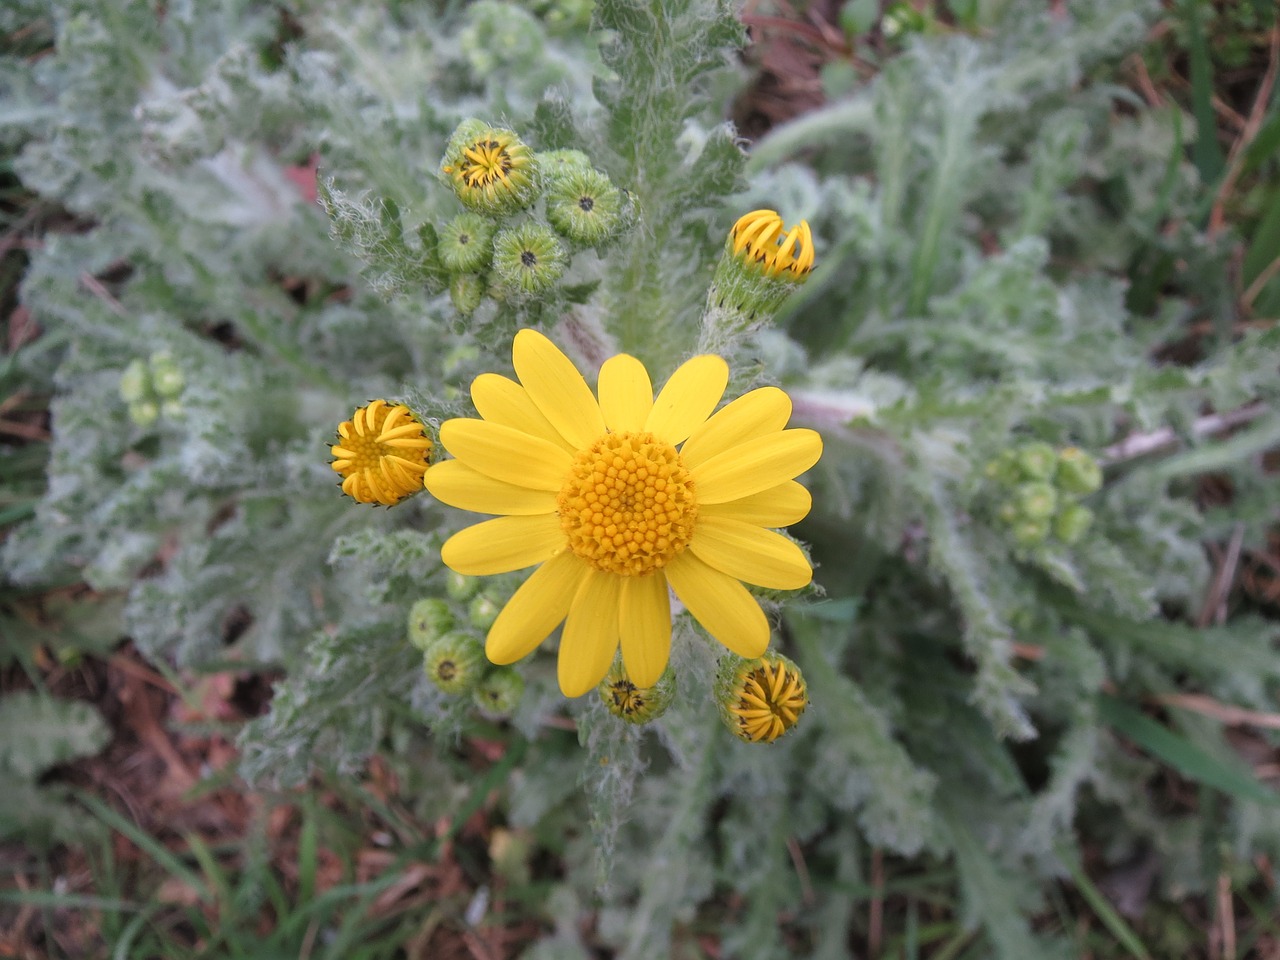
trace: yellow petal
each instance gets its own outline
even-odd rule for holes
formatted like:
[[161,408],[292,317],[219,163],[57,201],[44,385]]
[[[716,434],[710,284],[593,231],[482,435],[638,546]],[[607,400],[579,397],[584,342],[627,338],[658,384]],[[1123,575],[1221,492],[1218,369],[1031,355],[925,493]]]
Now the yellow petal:
[[727,363],[721,357],[714,355],[698,355],[685,362],[673,373],[658,395],[643,427],[670,444],[679,444],[704,423],[719,402],[727,385],[729,372]]
[[486,373],[474,379],[471,386],[471,396],[477,411],[483,419],[519,430],[554,443],[572,453],[576,450],[551,424],[531,400],[526,390],[517,382],[501,375]]
[[791,401],[786,393],[775,387],[763,387],[751,391],[731,402],[718,411],[692,434],[680,451],[685,463],[692,467],[745,442],[784,429],[793,410]]
[[622,657],[631,682],[640,687],[652,687],[661,676],[668,662],[671,642],[671,621],[668,588],[665,576],[660,571],[643,577],[623,577],[619,609]]
[[689,549],[702,561],[733,578],[770,589],[790,590],[802,588],[812,580],[812,568],[798,546],[778,533],[737,520],[708,516],[699,518]]
[[505,516],[468,527],[451,536],[441,548],[441,558],[452,570],[465,575],[492,575],[525,568],[545,561],[566,548],[566,539],[555,513],[535,516]]
[[692,470],[699,504],[714,504],[747,497],[797,476],[817,462],[822,452],[821,436],[811,429],[789,429],[770,434],[734,447],[709,459]]
[[572,465],[572,458],[566,450],[545,440],[510,427],[477,419],[451,419],[442,424],[440,431],[441,443],[460,460],[473,469],[494,479],[533,489],[559,492]]
[[639,360],[627,354],[618,354],[606,361],[600,369],[598,389],[599,401],[606,426],[613,432],[641,431],[653,405],[653,389],[647,370]]
[[798,522],[809,514],[812,504],[812,498],[807,489],[796,481],[788,481],[747,497],[716,504],[699,504],[699,517],[727,517],[764,527],[783,527]]
[[755,599],[737,580],[707,565],[687,550],[664,569],[671,587],[688,610],[717,641],[744,658],[752,659],[761,656],[768,646],[770,631],[766,617]]
[[565,551],[540,566],[511,597],[491,627],[486,642],[486,655],[494,664],[508,664],[520,659],[536,648],[564,619],[581,580],[589,568],[571,552]]
[[606,431],[599,405],[586,382],[575,366],[547,337],[531,329],[517,331],[513,344],[513,364],[519,378],[535,405],[555,428],[578,450],[587,447]]
[[556,509],[556,493],[544,490],[535,490],[493,479],[467,466],[460,460],[440,461],[425,473],[424,485],[434,498],[456,508],[482,513],[505,515],[530,515],[554,513]]
[[596,687],[609,669],[619,645],[619,597],[622,577],[588,567],[588,572],[579,585],[571,603],[562,635],[558,659],[558,679],[563,694],[568,697],[578,697]]

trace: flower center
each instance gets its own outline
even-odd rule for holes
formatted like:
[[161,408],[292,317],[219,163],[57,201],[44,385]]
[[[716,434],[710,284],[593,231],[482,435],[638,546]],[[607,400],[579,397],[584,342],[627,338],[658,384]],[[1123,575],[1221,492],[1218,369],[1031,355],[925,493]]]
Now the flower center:
[[683,551],[691,539],[698,511],[693,480],[674,447],[646,432],[606,434],[578,454],[558,496],[560,522],[573,552],[598,570],[629,576],[644,576],[668,564]]
[[623,715],[629,716],[642,709],[645,704],[645,699],[640,690],[631,682],[627,680],[621,680],[609,685],[609,695],[613,703]]
[[460,165],[460,174],[469,187],[486,187],[498,180],[504,181],[508,179],[507,175],[514,165],[514,159],[503,144],[497,140],[491,139],[477,142],[464,152],[464,158]]

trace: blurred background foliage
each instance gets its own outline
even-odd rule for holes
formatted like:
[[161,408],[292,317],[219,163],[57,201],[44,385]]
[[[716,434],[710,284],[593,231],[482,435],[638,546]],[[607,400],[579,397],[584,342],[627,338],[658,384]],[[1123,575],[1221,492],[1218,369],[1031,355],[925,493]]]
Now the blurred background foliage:
[[[17,0],[0,11],[0,315],[6,334],[0,377],[0,651],[4,949],[16,956],[729,957],[1277,956],[1277,754],[1277,365],[1280,361],[1280,32],[1273,4],[1251,0],[746,4],[669,0],[418,2]],[[702,297],[729,224],[758,205],[813,224],[821,265],[771,327],[726,344],[738,389],[779,382],[795,399],[795,422],[823,430],[827,454],[808,479],[816,509],[794,533],[812,546],[820,591],[776,601],[777,645],[804,668],[813,702],[797,730],[770,747],[739,744],[720,728],[707,694],[716,664],[690,623],[676,628],[677,702],[652,728],[623,728],[591,697],[565,703],[547,656],[520,664],[525,692],[509,718],[495,719],[427,683],[406,622],[415,601],[435,596],[476,636],[516,582],[455,583],[437,559],[450,519],[423,496],[385,512],[342,499],[325,460],[334,425],[372,396],[399,398],[433,419],[463,412],[470,377],[505,366],[511,330],[538,323],[588,358],[600,344],[636,352],[659,376],[697,348]],[[458,203],[434,177],[450,131],[469,115],[512,126],[538,150],[577,148],[639,200],[643,226],[616,248],[578,259],[555,294],[463,318],[421,267]],[[1098,490],[1071,473],[1077,447],[1103,469]]]

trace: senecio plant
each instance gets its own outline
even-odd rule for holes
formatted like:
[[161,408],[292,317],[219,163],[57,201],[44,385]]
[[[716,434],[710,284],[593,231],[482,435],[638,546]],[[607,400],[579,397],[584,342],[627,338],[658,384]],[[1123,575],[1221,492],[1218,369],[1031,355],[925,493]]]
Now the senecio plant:
[[[279,670],[270,711],[243,731],[241,773],[256,784],[301,785],[316,766],[356,777],[373,753],[393,759],[423,823],[479,810],[518,836],[548,893],[532,960],[612,950],[626,960],[680,956],[713,934],[726,958],[845,957],[863,932],[871,859],[947,888],[977,954],[1018,959],[1081,956],[1077,923],[1047,908],[1088,847],[1093,870],[1153,863],[1152,900],[1204,890],[1257,853],[1280,858],[1280,819],[1261,786],[1188,813],[1154,791],[1164,768],[1133,739],[1148,727],[1209,759],[1232,756],[1220,725],[1182,707],[1145,717],[1137,705],[1181,691],[1269,711],[1280,673],[1265,620],[1206,597],[1213,580],[1204,541],[1262,542],[1275,492],[1256,455],[1275,443],[1280,333],[1229,323],[1228,239],[1199,232],[1202,186],[1184,156],[1192,125],[1120,95],[1117,66],[1138,48],[1157,9],[1143,0],[981,5],[979,34],[907,39],[872,80],[748,149],[722,117],[742,81],[734,56],[746,38],[730,4],[711,0],[597,0],[586,32],[582,3],[393,4],[30,0],[0,13],[3,28],[47,30],[48,55],[0,62],[15,105],[0,121],[22,183],[75,225],[33,251],[21,298],[39,324],[63,336],[47,496],[3,547],[6,576],[25,583],[79,578],[124,601],[121,627],[147,655],[187,667]],[[1185,363],[1152,360],[1191,319],[1215,331]],[[1198,503],[1196,480],[1208,470],[1230,481],[1230,503]]]

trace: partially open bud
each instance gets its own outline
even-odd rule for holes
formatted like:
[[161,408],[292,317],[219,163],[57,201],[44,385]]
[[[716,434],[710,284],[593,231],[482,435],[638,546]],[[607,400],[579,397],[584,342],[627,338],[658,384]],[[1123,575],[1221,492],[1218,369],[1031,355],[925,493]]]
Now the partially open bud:
[[443,636],[455,627],[455,618],[448,603],[441,598],[422,598],[415,602],[408,615],[407,630],[410,643],[419,650],[424,652]]
[[1053,516],[1058,506],[1058,493],[1051,484],[1043,481],[1033,481],[1019,486],[1014,493],[1019,516],[1023,518],[1035,520],[1047,520]]
[[797,664],[770,649],[761,657],[749,661],[733,654],[721,660],[715,683],[716,698],[722,722],[740,739],[750,742],[773,742],[795,726],[808,704],[806,684]]
[[1053,477],[1058,461],[1058,454],[1049,444],[1041,442],[1035,442],[1022,447],[1017,453],[1018,463],[1025,477],[1029,479],[1048,480]]
[[531,295],[547,291],[561,278],[567,266],[567,256],[564,247],[551,229],[543,224],[530,221],[513,228],[501,231],[494,240],[494,270],[503,289],[515,295]]
[[155,392],[163,398],[174,399],[180,395],[185,385],[185,380],[181,371],[173,359],[171,354],[166,351],[157,351],[150,356],[151,382]]
[[145,363],[140,359],[135,358],[127,366],[121,376],[118,390],[121,398],[126,404],[137,404],[147,399],[151,390],[149,371]]
[[341,486],[344,493],[361,503],[377,503],[390,506],[421,490],[433,445],[417,417],[405,405],[393,405],[384,400],[375,400],[355,411],[351,419],[338,426],[338,442],[331,446],[331,468],[343,477]]
[[495,719],[500,719],[510,716],[518,705],[524,690],[524,681],[519,672],[511,666],[492,668],[482,681],[472,692],[473,700],[483,713]]
[[527,207],[537,199],[540,189],[538,162],[532,150],[511,130],[491,126],[475,120],[468,120],[459,126],[450,139],[440,170],[442,178],[451,186],[461,202],[471,210],[490,215],[507,216]]
[[492,240],[497,228],[493,221],[475,213],[464,213],[454,218],[441,231],[438,243],[438,252],[441,264],[452,274],[471,274],[480,272],[488,266],[492,258]]
[[1088,530],[1092,524],[1095,515],[1090,509],[1079,504],[1069,504],[1063,507],[1053,522],[1053,532],[1060,540],[1069,545],[1078,542]]
[[675,674],[668,665],[654,686],[646,688],[638,687],[631,681],[621,658],[616,658],[611,668],[597,688],[600,697],[610,712],[627,723],[642,725],[658,718],[665,712],[674,698],[676,687]]
[[550,186],[546,194],[546,215],[552,226],[561,234],[573,242],[582,246],[594,247],[605,243],[617,236],[622,226],[623,195],[606,175],[596,170],[588,168],[568,171]]
[[479,685],[487,668],[487,664],[482,644],[475,638],[459,632],[452,632],[446,634],[429,647],[424,655],[424,671],[433,684],[446,693],[453,695],[466,693]]

